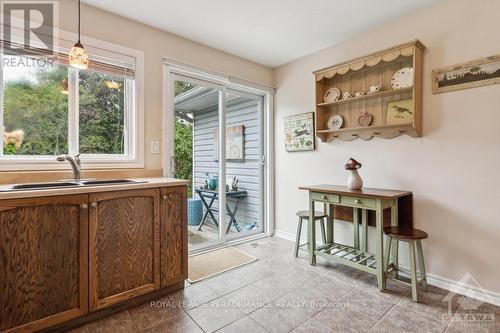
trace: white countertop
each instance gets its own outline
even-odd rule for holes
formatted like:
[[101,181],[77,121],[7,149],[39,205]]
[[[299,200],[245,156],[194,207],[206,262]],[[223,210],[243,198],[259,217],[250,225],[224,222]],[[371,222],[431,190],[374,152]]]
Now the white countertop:
[[[20,190],[0,192],[0,200],[9,199],[29,198],[51,196],[79,194],[115,191],[140,189],[188,185],[191,181],[169,178],[132,178],[130,179],[144,182],[137,183],[112,184],[108,185],[90,185],[74,187],[68,187],[44,189],[28,190]],[[11,187],[13,184],[0,185],[0,190],[1,190]]]

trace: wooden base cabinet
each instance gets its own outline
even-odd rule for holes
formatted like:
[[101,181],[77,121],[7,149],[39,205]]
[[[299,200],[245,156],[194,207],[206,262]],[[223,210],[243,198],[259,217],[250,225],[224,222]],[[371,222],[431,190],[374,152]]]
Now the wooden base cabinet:
[[90,309],[95,310],[153,291],[160,288],[160,236],[159,203],[159,189],[122,191],[90,194],[89,231],[89,275]]
[[88,277],[87,273],[88,257],[88,194],[21,199],[0,200],[0,331],[35,331],[88,313]]
[[30,332],[57,327],[67,328],[120,310],[156,295],[174,291],[184,286],[183,281],[187,276],[187,187],[178,186],[91,193],[72,195],[0,200],[0,332]]
[[161,189],[161,287],[167,287],[187,279],[188,269],[188,265],[187,214],[187,188],[185,187],[170,187]]

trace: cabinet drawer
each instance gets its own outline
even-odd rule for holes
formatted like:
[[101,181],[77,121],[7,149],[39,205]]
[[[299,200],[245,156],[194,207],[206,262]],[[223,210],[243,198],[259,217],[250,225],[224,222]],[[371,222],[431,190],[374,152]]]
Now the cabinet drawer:
[[334,194],[327,194],[315,192],[313,192],[312,191],[311,196],[314,201],[318,201],[334,203],[339,203],[339,196]]
[[376,199],[358,197],[342,196],[340,198],[340,204],[343,205],[362,208],[375,209],[376,207]]

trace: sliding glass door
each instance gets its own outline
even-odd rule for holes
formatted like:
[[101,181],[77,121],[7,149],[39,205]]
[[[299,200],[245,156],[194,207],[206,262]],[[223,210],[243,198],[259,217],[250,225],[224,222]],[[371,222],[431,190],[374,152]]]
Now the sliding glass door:
[[264,165],[263,122],[262,111],[263,97],[229,89],[226,92],[225,104],[226,130],[226,179],[227,187],[226,195],[227,199],[226,216],[227,239],[232,240],[263,232],[264,211],[263,207],[264,191],[263,177]]
[[173,98],[173,145],[170,165],[171,173],[175,178],[190,179],[188,206],[188,239],[190,252],[219,246],[229,241],[264,232],[264,180],[263,97],[195,78],[177,74],[172,76],[171,91]]

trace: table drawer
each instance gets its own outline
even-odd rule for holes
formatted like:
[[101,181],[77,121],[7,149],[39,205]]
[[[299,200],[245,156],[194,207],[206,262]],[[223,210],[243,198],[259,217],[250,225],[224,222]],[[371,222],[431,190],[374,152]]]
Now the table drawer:
[[318,201],[334,203],[339,203],[339,195],[331,194],[327,194],[315,192],[311,192],[311,196],[314,201]]
[[359,197],[341,196],[340,199],[340,204],[343,205],[362,208],[375,209],[376,207],[376,199],[367,198]]

